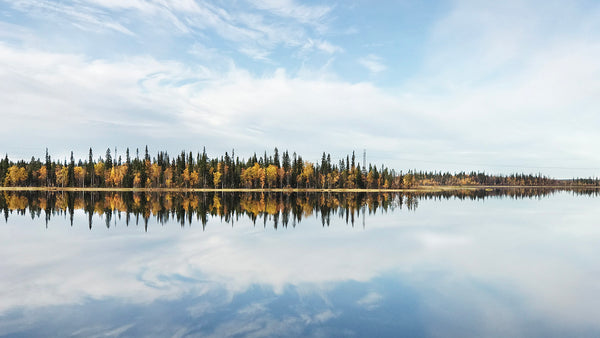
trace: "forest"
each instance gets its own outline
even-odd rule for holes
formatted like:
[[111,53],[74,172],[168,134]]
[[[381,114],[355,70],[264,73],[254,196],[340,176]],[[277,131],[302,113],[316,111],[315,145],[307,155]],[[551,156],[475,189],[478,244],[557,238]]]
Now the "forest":
[[[349,224],[353,225],[366,214],[384,213],[395,209],[416,210],[420,200],[445,200],[449,199],[472,200],[482,200],[492,197],[518,199],[539,198],[559,192],[561,188],[519,188],[509,189],[496,188],[492,189],[466,189],[432,192],[423,190],[403,193],[386,191],[346,193],[264,192],[227,193],[216,191],[195,193],[185,192],[159,192],[71,191],[5,191],[0,194],[0,211],[7,222],[11,214],[45,217],[46,224],[54,217],[69,217],[72,226],[76,210],[82,210],[88,217],[88,223],[91,230],[94,215],[100,216],[107,227],[111,226],[112,222],[123,217],[127,226],[132,220],[137,225],[141,220],[147,229],[149,219],[154,218],[158,224],[167,224],[171,220],[175,220],[182,226],[200,221],[205,227],[210,217],[220,217],[221,221],[232,224],[242,217],[249,218],[254,224],[261,223],[266,226],[267,222],[272,223],[275,228],[280,224],[286,228],[290,223],[293,227],[307,217],[316,217],[320,219],[323,226],[328,225],[333,218],[342,218]],[[600,190],[591,188],[569,189],[574,195],[589,196],[600,196]]]
[[185,189],[401,189],[432,186],[599,186],[599,178],[579,178],[568,180],[559,180],[536,174],[491,175],[484,172],[428,172],[412,170],[405,172],[370,164],[361,166],[357,160],[354,152],[336,163],[332,162],[330,154],[323,153],[320,161],[310,162],[295,153],[290,154],[287,150],[280,153],[276,147],[272,153],[259,156],[255,154],[247,159],[236,157],[234,151],[211,159],[205,151],[195,153],[183,151],[172,158],[165,150],[151,157],[146,146],[142,156],[137,148],[133,157],[126,148],[125,158],[113,156],[109,147],[102,157],[95,158],[91,147],[87,159],[75,159],[72,151],[69,161],[57,161],[52,159],[47,150],[44,161],[32,157],[30,161],[11,161],[7,154],[0,162],[0,179],[4,187],[105,188],[127,188],[150,189],[170,188]]

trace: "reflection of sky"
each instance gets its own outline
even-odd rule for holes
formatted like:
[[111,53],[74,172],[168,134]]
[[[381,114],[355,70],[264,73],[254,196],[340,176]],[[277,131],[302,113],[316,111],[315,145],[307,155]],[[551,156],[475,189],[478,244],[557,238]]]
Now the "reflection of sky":
[[212,219],[204,232],[198,223],[182,229],[178,224],[150,224],[148,230],[118,221],[109,228],[97,225],[90,232],[85,216],[79,213],[71,229],[68,219],[52,218],[46,230],[43,219],[13,216],[0,227],[0,334],[93,336],[100,333],[114,335],[311,335],[394,335],[401,330],[409,336],[541,336],[592,335],[600,333],[600,285],[600,264],[596,262],[600,249],[600,232],[595,223],[597,199],[561,194],[540,200],[487,199],[483,201],[421,201],[418,211],[397,210],[391,213],[367,216],[366,227],[346,225],[340,218],[324,229],[317,218],[306,219],[296,226],[276,230],[241,219],[233,226]]

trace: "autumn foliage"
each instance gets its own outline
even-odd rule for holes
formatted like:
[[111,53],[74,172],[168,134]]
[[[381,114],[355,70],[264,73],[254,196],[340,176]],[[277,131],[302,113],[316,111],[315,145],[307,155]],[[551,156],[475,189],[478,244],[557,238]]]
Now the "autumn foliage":
[[209,158],[205,151],[195,154],[183,152],[174,157],[165,152],[160,152],[154,157],[150,156],[146,146],[145,155],[141,157],[138,150],[133,158],[128,148],[123,156],[117,156],[108,149],[104,155],[95,159],[91,148],[88,159],[75,161],[72,152],[69,162],[53,161],[47,152],[45,161],[33,158],[29,162],[23,161],[11,162],[6,155],[0,162],[0,180],[5,187],[70,187],[137,188],[229,188],[266,189],[289,188],[314,189],[388,189],[411,188],[422,186],[452,185],[465,186],[490,185],[532,186],[573,184],[582,185],[598,185],[598,179],[579,179],[567,182],[559,181],[538,175],[514,175],[502,176],[471,172],[450,173],[409,171],[405,173],[386,168],[369,165],[361,168],[354,154],[341,159],[336,163],[332,162],[330,155],[323,153],[320,161],[307,161],[295,153],[290,156],[287,150],[280,155],[276,147],[273,154],[259,157],[255,154],[247,159],[235,157],[234,153],[215,158]]

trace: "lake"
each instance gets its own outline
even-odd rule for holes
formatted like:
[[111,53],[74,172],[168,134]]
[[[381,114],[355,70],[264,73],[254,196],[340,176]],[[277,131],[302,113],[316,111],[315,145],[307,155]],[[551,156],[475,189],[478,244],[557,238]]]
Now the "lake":
[[17,337],[182,336],[222,337],[231,336],[484,337],[600,337],[600,195],[596,189],[575,191],[494,189],[450,192],[409,194],[197,193],[34,193],[0,192],[0,207],[4,222],[0,227],[0,335]]

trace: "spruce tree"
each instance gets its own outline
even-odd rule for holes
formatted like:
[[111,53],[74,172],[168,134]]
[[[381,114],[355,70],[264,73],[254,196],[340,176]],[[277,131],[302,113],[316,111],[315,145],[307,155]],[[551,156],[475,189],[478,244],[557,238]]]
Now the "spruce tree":
[[93,186],[94,182],[94,174],[95,176],[94,169],[94,165],[92,148],[90,146],[89,150],[88,161],[86,167],[87,171],[86,175],[87,177],[87,181],[89,186]]
[[53,181],[53,177],[52,173],[53,173],[52,169],[52,165],[50,156],[48,153],[48,148],[46,148],[46,157],[45,161],[46,173],[46,186],[50,186]]
[[275,147],[274,150],[274,159],[273,164],[279,168],[280,166],[279,153],[277,147]]
[[110,148],[107,148],[106,152],[105,163],[105,169],[109,171],[112,168],[113,164],[111,155],[111,151]]
[[67,186],[71,187],[75,186],[75,180],[74,169],[75,163],[73,153],[71,150],[70,161],[68,165],[68,177]]

